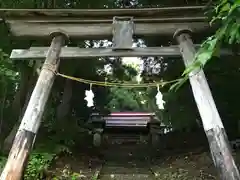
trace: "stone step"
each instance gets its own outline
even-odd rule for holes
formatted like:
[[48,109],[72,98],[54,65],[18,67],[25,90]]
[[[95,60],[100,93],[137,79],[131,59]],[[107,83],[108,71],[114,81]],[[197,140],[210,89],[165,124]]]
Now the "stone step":
[[117,140],[124,141],[122,140],[129,141],[135,141],[133,140],[138,141],[144,136],[142,136],[139,134],[105,134],[104,136],[109,140]]
[[104,158],[107,160],[109,159],[107,158],[114,157],[118,160],[120,158],[131,158],[129,159],[137,157],[139,158],[144,157],[148,157],[150,156],[148,152],[142,153],[143,152],[138,152],[130,151],[128,152],[122,152],[110,153],[106,154],[105,152]]
[[106,149],[105,149],[103,153],[106,160],[113,159],[122,160],[127,161],[131,159],[139,159],[143,160],[147,158],[145,157],[148,157],[150,153],[146,146],[140,146],[134,145],[136,146],[115,146],[109,147]]
[[134,179],[140,180],[144,180],[151,179],[153,176],[148,166],[148,162],[142,163],[145,161],[138,161],[126,162],[126,161],[121,163],[121,162],[108,161],[103,167],[100,174],[101,180],[115,179],[116,180],[136,180]]
[[126,154],[128,153],[115,154],[111,153],[113,154],[104,155],[104,158],[109,161],[110,160],[124,161],[127,162],[125,161],[138,160],[142,160],[149,159],[150,156],[147,154],[143,155],[145,154],[139,154],[135,153],[134,155],[134,153],[130,154],[132,153]]
[[113,174],[111,173],[120,174],[149,174],[148,170],[146,170],[142,168],[132,168],[116,167],[106,167],[108,168],[103,168],[103,170],[101,170],[105,173],[104,174],[108,173],[106,174]]
[[153,179],[150,174],[103,174],[102,176],[101,174],[99,179],[102,180],[151,180]]
[[103,168],[106,169],[110,169],[114,170],[114,169],[118,172],[136,171],[139,172],[139,171],[144,172],[148,172],[149,170],[147,166],[147,162],[146,164],[138,164],[133,161],[134,162],[128,162],[124,164],[124,162],[120,163],[121,162],[116,163],[118,162],[109,162],[105,165],[104,166]]

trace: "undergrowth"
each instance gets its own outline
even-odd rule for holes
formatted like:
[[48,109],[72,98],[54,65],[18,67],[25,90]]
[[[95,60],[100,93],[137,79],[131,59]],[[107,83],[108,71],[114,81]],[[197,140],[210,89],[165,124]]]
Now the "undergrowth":
[[7,158],[3,156],[0,156],[0,173],[4,167],[4,166],[6,162]]
[[50,140],[49,142],[46,142],[37,146],[36,147],[31,154],[29,160],[26,170],[24,174],[24,179],[27,180],[41,180],[47,177],[48,175],[48,169],[53,161],[57,159],[60,156],[64,154],[71,154],[69,147],[71,147],[65,144],[63,145],[56,144],[54,141]]
[[[48,172],[47,171],[53,161],[58,158],[61,154],[71,154],[71,151],[65,146],[61,145],[49,146],[45,144],[46,145],[39,145],[31,154],[29,158],[28,164],[24,174],[24,180],[41,180],[47,177]],[[0,173],[4,166],[7,160],[7,157],[3,155],[1,156],[0,157]]]

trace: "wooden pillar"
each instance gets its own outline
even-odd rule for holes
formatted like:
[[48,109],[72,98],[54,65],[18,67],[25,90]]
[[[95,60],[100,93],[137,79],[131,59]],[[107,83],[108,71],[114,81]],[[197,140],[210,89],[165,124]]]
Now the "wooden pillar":
[[5,166],[3,170],[1,175],[0,180],[18,180],[22,179],[25,168],[27,164],[28,158],[34,143],[36,135],[38,131],[45,106],[49,96],[55,77],[55,72],[59,65],[59,56],[61,51],[61,47],[64,45],[65,35],[61,33],[56,33],[53,39],[50,47],[44,64],[35,87],[33,91],[27,107],[16,135],[10,152]]
[[[193,93],[202,121],[205,132],[208,139],[209,144],[214,164],[218,171],[219,175],[222,180],[240,180],[239,172],[236,165],[232,155],[228,139],[224,127],[217,109],[213,98],[208,84],[204,73],[202,69],[196,69],[195,71],[190,73],[189,78]],[[190,30],[178,30],[174,36],[179,44],[180,49],[183,59],[184,63],[186,67],[193,63],[195,55],[195,50],[192,41],[190,37]]]

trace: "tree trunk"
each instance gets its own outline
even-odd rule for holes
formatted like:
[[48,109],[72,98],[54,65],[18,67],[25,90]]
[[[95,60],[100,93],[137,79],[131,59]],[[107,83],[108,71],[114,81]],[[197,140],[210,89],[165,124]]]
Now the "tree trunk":
[[5,152],[9,152],[10,148],[11,148],[14,138],[17,132],[19,126],[21,122],[21,120],[27,107],[32,92],[36,81],[36,76],[32,75],[28,85],[28,88],[29,90],[26,96],[25,102],[23,107],[22,108],[17,121],[13,127],[10,133],[6,138],[4,141],[3,150]]
[[21,116],[22,109],[24,105],[24,102],[27,96],[27,92],[29,88],[29,78],[30,80],[32,73],[32,69],[29,67],[23,66],[21,67],[20,68],[20,82],[19,87],[12,103],[12,115],[11,119],[16,120],[18,120],[17,121],[13,127],[12,127],[10,123],[8,123],[8,125],[9,129],[7,130],[5,128],[5,131],[10,131],[9,135],[6,137],[4,141],[2,150],[7,153],[10,149],[15,135],[17,131],[17,129],[20,123],[19,121],[19,117]]
[[[203,123],[204,130],[208,139],[213,160],[216,167],[219,173],[220,178],[223,180],[239,180],[240,178],[238,170],[232,155],[227,136],[224,127],[217,109],[208,84],[204,73],[202,69],[198,69],[193,72],[191,72],[189,76],[190,82],[195,100]],[[196,53],[194,48],[193,43],[190,38],[190,37],[186,31],[179,31],[175,36],[179,44],[180,50],[182,54],[185,66],[187,67],[193,63],[195,58]]]
[[17,133],[7,161],[3,171],[1,175],[0,180],[21,180],[23,176],[23,173],[25,169],[29,155],[34,143],[41,121],[42,116],[55,78],[55,72],[59,65],[59,57],[61,50],[62,45],[63,47],[64,41],[64,35],[59,35],[54,37],[48,52],[44,65],[42,69],[35,87],[32,94],[28,105]]
[[30,77],[32,74],[32,69],[31,71],[30,67],[21,67],[20,70],[20,82],[18,90],[16,94],[12,103],[13,117],[11,118],[15,119],[19,119],[18,118],[21,113],[21,109],[23,108],[27,93],[29,85],[28,87],[28,85]]
[[63,90],[62,100],[57,109],[57,119],[58,121],[62,121],[68,114],[70,111],[70,103],[72,96],[72,82],[73,84],[72,80],[66,79],[65,81],[64,92]]
[[[2,134],[3,124],[4,113],[6,98],[7,100],[6,96],[7,98],[7,89],[6,82],[4,78],[4,76],[2,76],[1,79],[0,83],[3,85],[3,88],[1,88],[2,92],[0,90],[2,97],[0,95],[0,135]],[[2,145],[0,142],[0,147],[2,147]],[[2,140],[0,137],[0,141]]]

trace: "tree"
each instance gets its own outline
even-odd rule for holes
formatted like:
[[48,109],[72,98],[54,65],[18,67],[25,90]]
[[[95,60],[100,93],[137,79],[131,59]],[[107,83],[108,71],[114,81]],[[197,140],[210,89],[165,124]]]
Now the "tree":
[[[217,30],[215,34],[209,37],[202,43],[201,47],[197,53],[196,56],[195,62],[183,72],[182,76],[184,76],[183,80],[177,84],[177,85],[181,85],[187,78],[189,74],[189,73],[198,68],[204,67],[212,58],[214,56],[219,56],[220,48],[226,45],[231,45],[234,50],[237,51],[239,50],[240,38],[240,1],[238,0],[222,0],[217,4],[216,4],[210,12],[212,17],[210,24],[211,25],[215,23],[219,23],[221,27]],[[172,87],[176,87],[177,86],[175,85]]]

